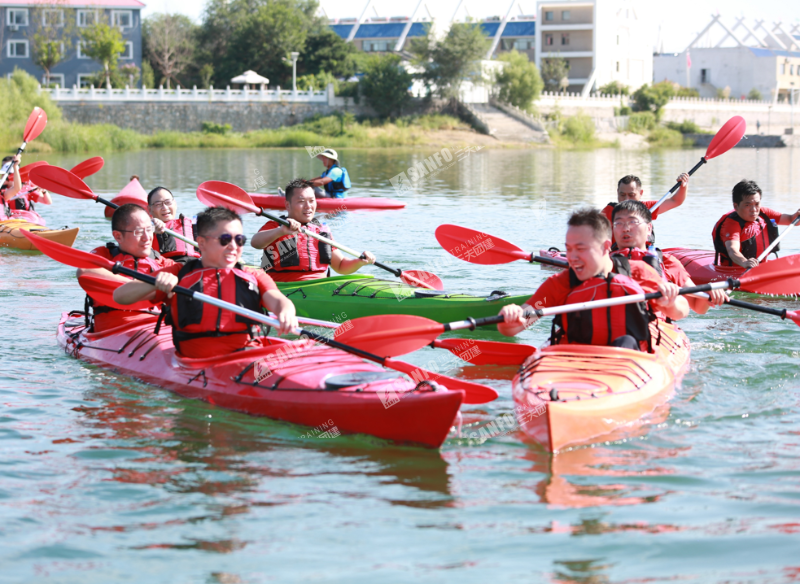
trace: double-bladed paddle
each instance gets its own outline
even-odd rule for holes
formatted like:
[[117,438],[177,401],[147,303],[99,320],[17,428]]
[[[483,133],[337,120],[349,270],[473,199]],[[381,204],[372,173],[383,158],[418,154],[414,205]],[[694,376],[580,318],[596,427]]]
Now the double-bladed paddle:
[[97,156],[86,160],[78,164],[71,169],[70,172],[82,179],[97,173],[104,165],[104,158]]
[[800,221],[800,214],[793,222],[791,222],[787,227],[757,258],[759,263],[763,261],[769,254],[780,242]]
[[19,169],[21,182],[23,183],[27,182],[30,178],[30,172],[35,168],[48,165],[47,161],[37,161],[31,163],[24,166]]
[[[710,160],[728,151],[738,144],[744,135],[746,130],[746,121],[740,116],[734,116],[723,125],[711,141],[704,156],[700,160],[688,173],[691,176],[701,167]],[[674,186],[658,200],[656,204],[650,209],[651,213],[655,211],[668,197],[678,190],[680,186],[680,182],[676,182]]]
[[[197,188],[197,197],[203,203],[209,206],[223,206],[241,214],[251,212],[267,218],[284,226],[289,226],[288,221],[267,212],[255,205],[248,193],[236,185],[222,181],[206,181]],[[375,266],[391,273],[411,286],[437,290],[443,289],[444,285],[440,278],[434,274],[420,270],[405,270],[395,269],[376,261]],[[299,229],[302,233],[339,249],[343,252],[357,258],[363,259],[362,254],[337,242],[305,229]]]
[[[33,110],[28,119],[23,134],[23,141],[21,145],[18,149],[16,155],[19,155],[23,153],[28,142],[32,141],[41,134],[47,123],[47,116],[44,110],[36,106]],[[0,185],[4,184],[8,175],[13,167],[12,163],[5,172],[0,180]]]
[[[31,172],[31,178],[36,185],[47,190],[70,198],[92,200],[113,209],[119,206],[95,194],[82,179],[70,171],[59,167],[49,165],[36,168]],[[197,248],[197,243],[193,240],[166,228],[164,232]]]
[[[450,389],[465,391],[464,403],[471,404],[485,403],[497,399],[498,393],[490,387],[430,372],[408,363],[394,361],[388,357],[383,357],[301,328],[297,328],[293,332],[298,334],[380,364],[388,368],[406,373],[415,378],[439,380]],[[102,268],[153,285],[155,284],[155,277],[132,270],[98,255],[74,249],[43,238],[24,230],[24,235],[44,254],[59,262],[80,269],[93,269]],[[177,285],[173,292],[238,314],[251,320],[279,328],[279,322],[262,314]],[[349,328],[350,322],[340,324],[340,329]]]

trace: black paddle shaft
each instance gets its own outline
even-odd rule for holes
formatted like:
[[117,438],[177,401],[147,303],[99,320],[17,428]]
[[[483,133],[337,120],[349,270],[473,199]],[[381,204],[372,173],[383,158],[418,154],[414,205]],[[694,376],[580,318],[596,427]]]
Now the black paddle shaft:
[[733,306],[739,307],[780,317],[781,319],[785,319],[787,314],[787,309],[777,309],[766,307],[730,298],[725,302]]
[[96,203],[101,203],[113,209],[118,209],[119,205],[104,199],[98,196],[97,196],[95,200]]
[[[691,176],[702,166],[707,163],[706,157],[702,157],[700,160],[687,174]],[[669,191],[669,193],[673,193],[678,190],[680,186],[680,182],[676,182],[676,183]]]

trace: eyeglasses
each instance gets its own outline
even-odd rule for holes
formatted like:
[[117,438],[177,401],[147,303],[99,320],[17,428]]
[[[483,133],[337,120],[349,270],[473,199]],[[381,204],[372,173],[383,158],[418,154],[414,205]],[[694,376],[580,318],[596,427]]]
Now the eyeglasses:
[[148,237],[152,236],[154,232],[154,227],[150,226],[145,228],[138,228],[134,230],[118,230],[121,232],[126,232],[133,233],[136,238],[140,238],[144,235],[147,234]]
[[170,205],[174,202],[175,198],[171,198],[162,201],[158,201],[150,204],[150,206],[157,208],[162,208]]
[[225,247],[229,245],[233,240],[238,247],[244,247],[247,241],[247,237],[241,234],[238,234],[234,236],[228,233],[224,233],[217,238],[221,246]]
[[644,223],[636,219],[626,221],[618,220],[613,223],[613,226],[617,228],[635,227]]

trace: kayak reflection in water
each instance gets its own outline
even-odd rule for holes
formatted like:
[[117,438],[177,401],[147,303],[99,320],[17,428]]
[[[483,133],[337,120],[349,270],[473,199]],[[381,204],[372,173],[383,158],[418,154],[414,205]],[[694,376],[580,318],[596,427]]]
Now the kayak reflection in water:
[[153,248],[158,251],[164,256],[180,263],[186,263],[189,259],[201,257],[199,251],[193,246],[165,232],[165,230],[172,230],[190,239],[194,240],[196,236],[196,230],[190,219],[178,214],[177,203],[172,193],[165,187],[157,186],[148,193],[147,198],[148,208],[153,220],[155,231],[153,242]]
[[334,149],[327,149],[315,157],[322,162],[325,167],[325,171],[320,176],[309,181],[317,194],[319,198],[345,198],[345,192],[351,188],[351,182],[347,170],[339,165],[338,154]]
[[375,263],[375,257],[370,251],[364,251],[361,258],[346,259],[341,252],[330,245],[301,232],[301,228],[329,239],[333,239],[332,233],[325,223],[320,223],[315,217],[317,205],[311,183],[303,179],[295,179],[287,185],[285,194],[287,215],[281,218],[288,220],[289,226],[283,226],[274,221],[267,222],[252,239],[251,246],[257,249],[263,249],[262,267],[276,282],[287,282],[309,280],[325,277],[329,268],[342,275],[348,275],[357,271],[363,266]]
[[664,296],[652,301],[569,313],[554,317],[551,344],[569,343],[607,345],[652,352],[649,322],[660,315],[676,320],[686,317],[689,309],[686,299],[678,295],[678,286],[662,279],[658,272],[643,261],[631,260],[621,256],[610,256],[612,230],[609,222],[599,210],[587,208],[575,211],[569,219],[566,237],[566,253],[570,268],[548,278],[523,306],[509,305],[503,307],[500,313],[505,321],[497,326],[500,333],[506,336],[515,336],[533,322],[524,315],[535,308],[551,307],[612,297],[658,291]]
[[172,292],[176,285],[202,290],[205,294],[259,313],[263,307],[275,314],[280,323],[279,334],[290,333],[298,327],[294,304],[279,291],[271,278],[262,271],[244,266],[240,262],[243,247],[247,239],[243,234],[241,218],[234,212],[221,207],[205,209],[197,218],[197,241],[202,257],[189,260],[185,265],[175,264],[156,272],[156,286],[133,280],[114,292],[114,300],[126,306],[144,300],[157,302],[169,299],[169,313],[167,322],[172,325],[172,336],[175,347],[184,357],[203,358],[216,356],[260,344],[258,339],[250,339],[251,326],[258,324],[231,312]]

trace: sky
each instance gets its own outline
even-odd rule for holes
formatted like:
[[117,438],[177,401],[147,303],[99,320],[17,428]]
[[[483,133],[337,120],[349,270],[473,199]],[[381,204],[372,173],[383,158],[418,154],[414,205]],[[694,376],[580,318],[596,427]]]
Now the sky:
[[[681,52],[709,22],[712,14],[719,14],[728,26],[733,26],[735,17],[743,16],[752,27],[754,19],[763,19],[769,22],[781,20],[785,23],[800,24],[800,0],[708,0],[634,0],[640,21],[651,30],[655,49],[659,33],[659,25],[664,52]],[[144,16],[157,12],[179,12],[187,15],[197,22],[200,22],[205,2],[201,0],[141,0],[147,4]],[[472,18],[480,18],[488,16],[505,16],[511,0],[464,0],[460,13],[460,20],[465,15],[464,6]],[[321,7],[330,18],[358,17],[366,4],[366,0],[320,0]],[[380,16],[406,16],[411,14],[419,0],[374,0],[373,5]],[[450,21],[459,0],[425,0],[435,18]],[[519,6],[525,14],[535,14],[536,2],[532,0],[518,0],[511,14],[520,14]],[[425,14],[424,3],[417,15]],[[371,8],[367,15],[374,15],[375,11]]]

